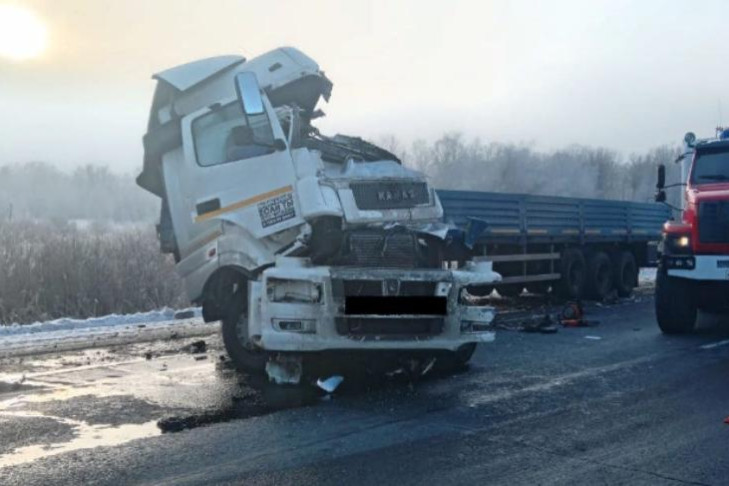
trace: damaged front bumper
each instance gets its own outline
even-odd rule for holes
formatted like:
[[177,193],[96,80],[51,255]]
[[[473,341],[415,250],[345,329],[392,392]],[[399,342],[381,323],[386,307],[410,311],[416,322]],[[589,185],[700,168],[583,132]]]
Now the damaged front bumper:
[[455,351],[464,344],[494,341],[495,336],[491,324],[495,316],[494,307],[471,304],[462,298],[463,289],[468,285],[494,283],[501,276],[479,265],[478,271],[458,270],[424,270],[326,267],[306,266],[305,260],[288,259],[286,263],[266,270],[259,281],[249,283],[249,334],[253,343],[268,351],[295,352],[339,350],[430,350]]

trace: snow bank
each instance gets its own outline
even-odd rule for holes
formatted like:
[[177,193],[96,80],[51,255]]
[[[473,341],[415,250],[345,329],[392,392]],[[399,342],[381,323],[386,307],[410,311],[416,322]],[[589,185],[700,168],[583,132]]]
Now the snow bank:
[[657,269],[655,268],[641,268],[639,274],[639,284],[645,284],[654,283],[655,281]]
[[55,320],[24,325],[17,324],[5,325],[0,326],[0,337],[32,334],[37,333],[64,331],[73,331],[91,329],[95,329],[142,324],[148,325],[158,323],[174,321],[176,312],[193,311],[195,319],[201,317],[201,308],[191,308],[178,311],[170,308],[165,308],[160,310],[123,315],[115,314],[99,317],[84,319],[63,318]]

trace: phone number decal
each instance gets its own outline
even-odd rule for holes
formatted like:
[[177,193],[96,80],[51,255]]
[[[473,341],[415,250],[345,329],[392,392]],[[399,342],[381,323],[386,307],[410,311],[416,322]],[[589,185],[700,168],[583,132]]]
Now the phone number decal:
[[295,212],[293,196],[291,192],[269,199],[258,204],[258,209],[262,225],[265,228],[282,222],[295,217]]

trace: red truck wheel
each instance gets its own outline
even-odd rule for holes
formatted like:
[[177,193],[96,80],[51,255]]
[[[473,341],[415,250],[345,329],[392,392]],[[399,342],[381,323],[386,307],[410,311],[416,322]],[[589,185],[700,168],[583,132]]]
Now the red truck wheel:
[[656,278],[655,301],[656,316],[659,327],[664,334],[684,334],[694,332],[698,313],[692,282],[688,280],[669,276],[664,269],[659,268]]

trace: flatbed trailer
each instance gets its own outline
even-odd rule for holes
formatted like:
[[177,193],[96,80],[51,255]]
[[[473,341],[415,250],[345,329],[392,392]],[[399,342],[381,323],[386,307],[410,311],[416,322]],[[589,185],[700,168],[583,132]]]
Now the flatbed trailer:
[[670,218],[670,209],[663,204],[580,198],[469,191],[438,190],[446,222],[459,229],[463,235],[465,259],[474,256],[493,262],[494,270],[503,276],[499,284],[470,289],[477,295],[492,293],[494,286],[501,295],[514,296],[525,290],[535,293],[544,293],[551,289],[562,296],[571,299],[587,298],[602,299],[614,292],[621,296],[629,296],[636,285],[639,267],[655,266],[656,248],[664,222]]

